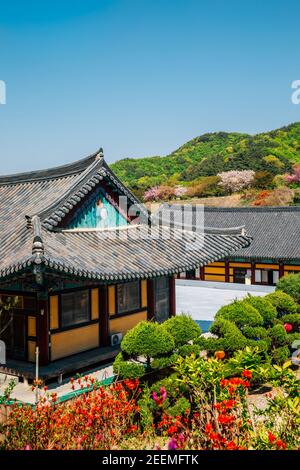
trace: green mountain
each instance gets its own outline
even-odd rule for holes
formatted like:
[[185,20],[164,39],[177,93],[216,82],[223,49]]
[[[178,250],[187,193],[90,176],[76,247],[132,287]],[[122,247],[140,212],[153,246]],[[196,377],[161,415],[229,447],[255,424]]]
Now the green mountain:
[[294,163],[300,163],[300,122],[296,122],[285,127],[260,134],[252,135],[233,132],[229,133],[224,132],[206,133],[188,142],[167,156],[159,156],[139,158],[126,158],[118,161],[111,166],[118,176],[134,191],[139,192],[156,185],[185,182],[192,182],[206,176],[213,176],[222,171],[250,169],[256,171],[266,171],[274,175],[289,172]]

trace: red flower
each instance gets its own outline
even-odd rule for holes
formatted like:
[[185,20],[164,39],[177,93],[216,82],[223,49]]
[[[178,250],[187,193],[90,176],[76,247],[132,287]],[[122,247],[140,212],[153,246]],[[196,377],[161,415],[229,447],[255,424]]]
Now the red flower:
[[270,442],[272,444],[275,442],[276,438],[276,436],[270,432],[268,432],[269,443]]
[[280,439],[279,438],[276,442],[276,446],[280,449],[284,449],[284,451],[287,447],[286,443],[285,443]]
[[237,450],[237,446],[236,445],[233,441],[229,441],[226,445],[226,449],[229,450]]
[[205,433],[209,434],[213,429],[213,427],[211,423],[207,423],[209,424],[206,424],[205,429]]
[[252,377],[252,371],[248,370],[245,369],[242,374],[242,376],[250,380]]

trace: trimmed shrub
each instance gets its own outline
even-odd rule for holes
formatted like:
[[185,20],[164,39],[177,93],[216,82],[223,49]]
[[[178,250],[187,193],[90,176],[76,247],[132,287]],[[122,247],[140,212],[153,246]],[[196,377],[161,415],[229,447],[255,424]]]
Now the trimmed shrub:
[[173,316],[175,317],[170,318],[162,324],[162,327],[174,338],[175,346],[176,348],[185,344],[189,341],[193,340],[201,335],[202,332],[200,327],[198,325],[190,316],[186,315]]
[[265,328],[261,327],[259,327],[245,326],[242,330],[243,334],[248,338],[256,340],[259,340],[267,338],[268,334],[267,330]]
[[300,327],[300,314],[298,313],[294,314],[291,314],[285,315],[279,319],[279,320],[281,324],[288,323],[292,324],[294,326],[292,327],[298,329],[296,328]]
[[282,346],[272,351],[272,357],[274,362],[280,365],[281,365],[288,360],[290,356],[290,352],[288,346]]
[[287,344],[287,333],[282,325],[276,324],[278,325],[273,326],[268,332],[268,334],[272,341],[274,346],[282,346],[286,344]]
[[289,295],[293,298],[295,302],[300,303],[300,273],[296,274],[290,274],[281,278],[278,282],[277,284],[276,291],[280,290],[281,291]]
[[145,369],[143,365],[139,364],[133,362],[125,361],[123,356],[120,352],[116,357],[113,366],[113,372],[121,378],[137,378],[142,377],[145,373]]
[[254,296],[249,295],[245,300],[257,310],[263,318],[264,322],[265,325],[268,326],[272,324],[277,315],[277,311],[273,304],[264,297]]
[[276,291],[264,297],[267,300],[275,307],[277,311],[277,315],[279,318],[283,316],[284,315],[297,313],[297,305],[296,303],[291,296],[279,290],[276,290]]
[[288,340],[290,346],[292,346],[293,342],[296,341],[300,341],[300,332],[294,332],[296,333],[292,333],[288,334],[287,340]]
[[199,356],[200,352],[200,346],[197,344],[186,344],[178,348],[178,354],[183,357],[190,356],[188,355],[194,354],[197,356]]
[[237,326],[231,321],[227,319],[220,317],[215,321],[210,330],[211,332],[219,337],[218,339],[211,338],[212,344],[214,341],[218,344],[218,348],[213,350],[215,351],[219,349],[228,352],[232,352],[237,350],[242,349],[247,346],[247,339],[241,332]]
[[152,322],[143,321],[127,332],[124,337],[121,344],[121,349],[126,355],[135,357],[142,356],[149,358],[154,358],[164,354],[168,354],[172,352],[175,346],[174,339],[166,329],[162,328],[160,324]]
[[248,301],[243,300],[241,301],[235,301],[228,305],[221,307],[215,316],[216,320],[220,318],[234,322],[238,327],[242,327],[246,325],[253,326],[259,326],[263,325],[263,318],[260,314],[257,309],[252,306]]
[[152,360],[151,364],[151,368],[154,369],[163,369],[169,367],[175,363],[178,357],[178,354],[174,353],[170,356],[166,356],[158,357]]

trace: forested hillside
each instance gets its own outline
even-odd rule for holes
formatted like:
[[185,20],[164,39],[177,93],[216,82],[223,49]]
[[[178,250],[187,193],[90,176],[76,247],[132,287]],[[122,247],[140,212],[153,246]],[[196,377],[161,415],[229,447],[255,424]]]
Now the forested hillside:
[[111,165],[113,169],[123,182],[139,195],[148,188],[163,185],[189,184],[201,181],[205,177],[214,176],[221,172],[233,170],[252,170],[256,172],[263,172],[273,176],[291,172],[293,164],[300,163],[300,121],[276,130],[255,135],[220,132],[204,134],[188,142],[167,156],[161,156],[138,158],[125,158]]

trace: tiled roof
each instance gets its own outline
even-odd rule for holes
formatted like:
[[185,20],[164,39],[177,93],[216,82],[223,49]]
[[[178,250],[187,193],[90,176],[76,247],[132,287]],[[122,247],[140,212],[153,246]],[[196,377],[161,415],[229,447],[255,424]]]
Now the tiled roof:
[[[187,269],[191,269],[230,254],[244,246],[249,245],[249,237],[238,234],[230,234],[197,236],[193,246],[197,246],[197,250],[189,250],[186,240],[182,239],[182,233],[170,238],[169,228],[152,228],[152,238],[146,237],[147,225],[115,230],[86,230],[64,231],[63,226],[63,218],[92,191],[103,179],[118,188],[121,194],[126,195],[132,203],[140,203],[122,184],[105,163],[101,150],[93,155],[73,164],[53,169],[10,176],[0,177],[0,278],[4,278],[34,265],[43,265],[61,273],[65,272],[74,276],[105,281],[122,280],[176,273]],[[141,211],[148,212],[141,204]],[[189,238],[191,233],[184,236]]]
[[89,279],[103,281],[119,281],[159,276],[177,273],[195,268],[229,255],[241,247],[249,244],[249,237],[241,235],[203,235],[173,230],[166,228],[152,227],[135,225],[114,230],[71,230],[56,232],[52,232],[45,229],[41,230],[41,244],[38,243],[33,256],[28,257],[24,254],[28,252],[28,246],[21,246],[15,257],[21,260],[1,273],[5,276],[34,263],[41,263],[55,271]]
[[[296,261],[300,262],[300,207],[295,206],[287,207],[256,207],[226,208],[206,207],[204,209],[204,227],[209,228],[215,227],[228,229],[232,227],[240,227],[244,226],[247,234],[252,237],[252,241],[250,245],[235,252],[230,258],[248,258],[292,261]],[[177,215],[177,220],[179,220],[182,206],[173,204],[171,208]],[[164,214],[170,210],[170,206],[163,205]]]

